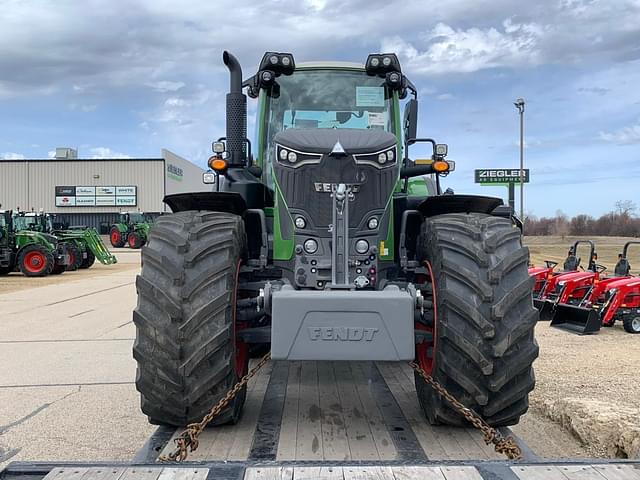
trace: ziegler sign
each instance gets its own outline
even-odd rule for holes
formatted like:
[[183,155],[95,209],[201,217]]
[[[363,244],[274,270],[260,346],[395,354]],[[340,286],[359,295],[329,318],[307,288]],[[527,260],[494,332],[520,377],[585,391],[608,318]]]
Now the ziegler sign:
[[107,206],[129,207],[137,205],[137,186],[55,186],[55,203],[57,207],[84,207]]
[[[520,169],[475,169],[475,183],[482,184],[499,184],[520,183]],[[529,169],[523,169],[524,179],[523,177],[524,183],[529,183]]]

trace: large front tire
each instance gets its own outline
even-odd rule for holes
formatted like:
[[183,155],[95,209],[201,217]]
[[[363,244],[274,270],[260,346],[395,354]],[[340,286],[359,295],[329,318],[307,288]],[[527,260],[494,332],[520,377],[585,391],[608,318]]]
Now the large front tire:
[[[522,246],[520,232],[507,219],[481,214],[445,214],[426,219],[422,227],[418,250],[421,260],[432,268],[435,288],[437,313],[434,332],[435,344],[418,346],[416,351],[418,363],[465,405],[478,413],[492,426],[515,425],[528,408],[528,394],[534,387],[535,382],[532,364],[538,355],[538,346],[533,336],[538,314],[532,304],[532,280],[528,274],[528,249]],[[447,403],[420,377],[415,375],[416,388],[420,403],[431,424],[466,425],[466,421],[449,407]]]
[[[224,213],[187,211],[160,217],[151,232],[148,244],[142,251],[142,270],[137,279],[138,303],[132,316],[137,330],[133,353],[137,363],[136,387],[141,394],[141,409],[153,423],[180,426],[199,421],[222,397],[247,370],[248,360],[245,348],[235,343],[234,326],[238,268],[245,250],[246,241],[243,221],[240,216]],[[234,423],[239,419],[246,395],[246,388],[216,420],[215,424]]]

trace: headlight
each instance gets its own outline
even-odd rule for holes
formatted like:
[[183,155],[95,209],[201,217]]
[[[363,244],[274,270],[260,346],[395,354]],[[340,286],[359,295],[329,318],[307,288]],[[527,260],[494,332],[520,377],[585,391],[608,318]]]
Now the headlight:
[[368,164],[374,166],[378,168],[386,168],[395,165],[396,153],[396,146],[393,147],[384,149],[384,150],[368,154],[362,154],[354,155],[356,162],[360,164]]
[[356,252],[360,254],[364,254],[368,252],[369,248],[369,244],[366,240],[362,239],[356,242],[355,247]]
[[309,153],[294,151],[291,149],[277,145],[277,158],[280,164],[292,168],[296,168],[303,165],[313,163],[319,163],[322,157],[322,154]]
[[304,229],[306,226],[306,222],[304,218],[300,216],[297,216],[295,220],[295,226],[300,229]]
[[375,230],[378,226],[378,222],[379,224],[377,217],[372,217],[368,220],[368,224],[367,225],[370,230]]
[[303,247],[306,253],[310,254],[314,254],[318,249],[318,245],[315,239],[309,239],[304,242]]

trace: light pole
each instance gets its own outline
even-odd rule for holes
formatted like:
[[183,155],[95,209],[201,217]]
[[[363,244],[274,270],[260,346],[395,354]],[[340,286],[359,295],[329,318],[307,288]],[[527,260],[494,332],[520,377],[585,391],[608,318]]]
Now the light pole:
[[524,120],[525,102],[523,98],[519,98],[513,103],[519,112],[520,120],[520,191],[520,220],[524,223],[524,196],[523,192],[524,178]]

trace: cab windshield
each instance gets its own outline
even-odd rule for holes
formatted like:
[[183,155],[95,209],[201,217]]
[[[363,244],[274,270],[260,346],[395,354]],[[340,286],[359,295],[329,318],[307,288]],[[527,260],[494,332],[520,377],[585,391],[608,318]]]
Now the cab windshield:
[[15,217],[14,222],[16,230],[23,230],[42,231],[42,218],[35,216],[24,216],[20,215]]
[[383,78],[368,75],[363,71],[333,70],[298,70],[292,76],[278,76],[279,92],[272,91],[267,98],[265,155],[268,163],[272,161],[275,150],[273,146],[273,139],[277,132],[293,128],[327,128],[378,129],[393,133],[392,93],[386,86]]

